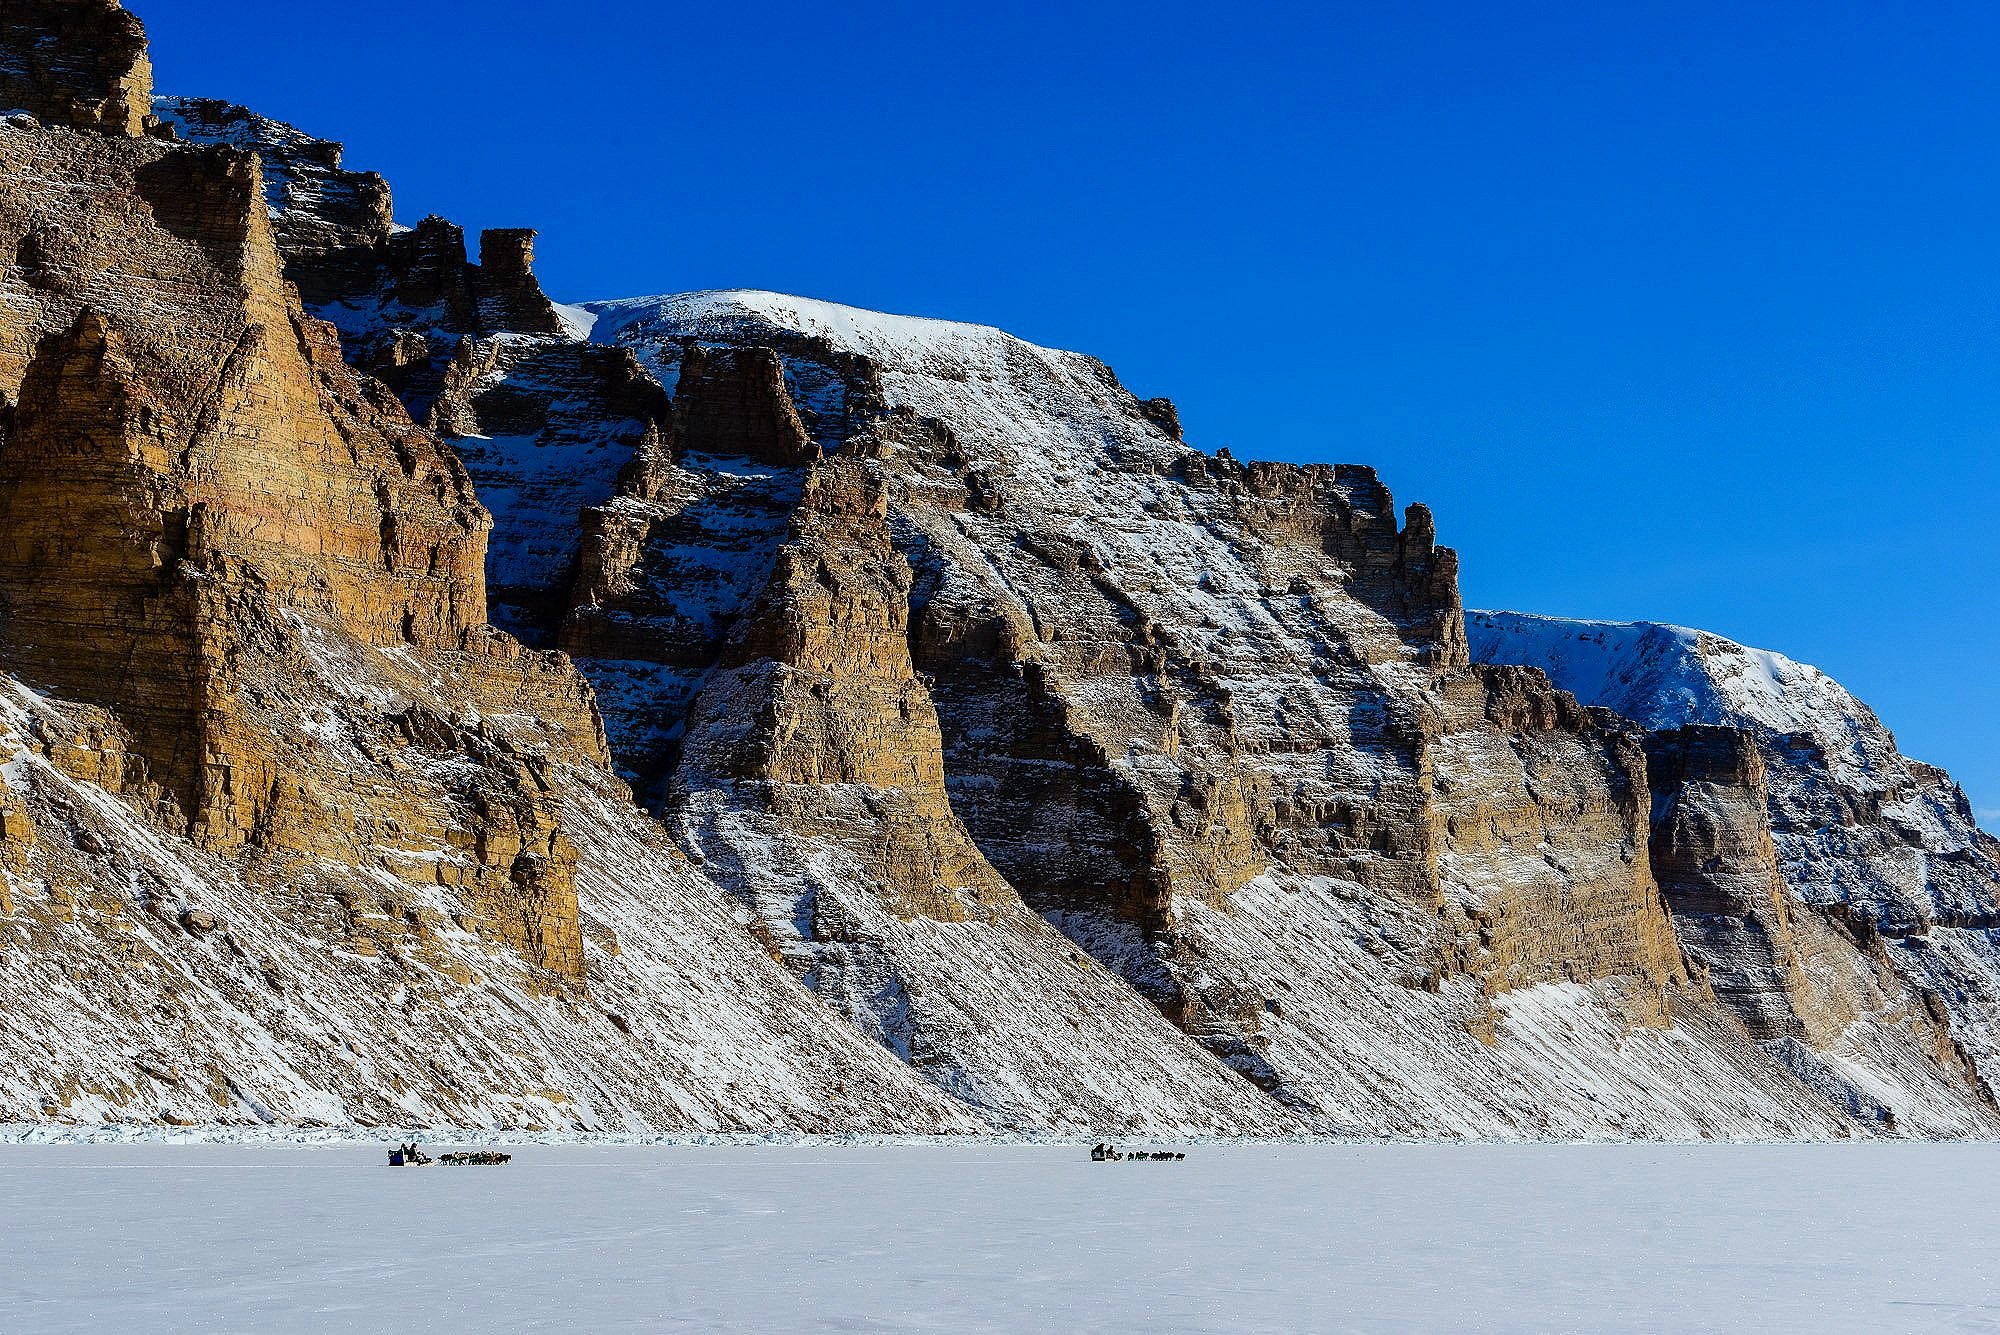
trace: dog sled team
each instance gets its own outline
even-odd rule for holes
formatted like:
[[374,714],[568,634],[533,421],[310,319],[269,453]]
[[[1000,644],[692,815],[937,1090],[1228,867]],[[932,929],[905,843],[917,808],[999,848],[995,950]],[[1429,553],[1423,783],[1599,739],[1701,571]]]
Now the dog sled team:
[[447,1153],[434,1160],[420,1150],[415,1142],[397,1145],[388,1152],[390,1166],[413,1166],[430,1164],[434,1162],[449,1166],[496,1165],[510,1163],[512,1155],[495,1151],[480,1151]]
[[1185,1152],[1163,1151],[1139,1151],[1125,1152],[1108,1143],[1101,1143],[1093,1146],[1091,1157],[1093,1162],[1132,1160],[1137,1161],[1170,1161],[1185,1160]]

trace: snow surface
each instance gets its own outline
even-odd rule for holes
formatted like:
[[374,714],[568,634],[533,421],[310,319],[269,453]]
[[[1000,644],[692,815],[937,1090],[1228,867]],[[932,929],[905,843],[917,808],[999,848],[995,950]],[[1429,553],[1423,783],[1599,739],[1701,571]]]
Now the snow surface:
[[819,337],[877,360],[899,361],[913,349],[926,349],[936,360],[955,369],[987,360],[993,349],[1020,341],[993,327],[926,317],[888,314],[816,299],[757,290],[739,289],[644,297],[584,303],[583,308],[597,317],[592,337],[598,342],[616,342],[636,322],[661,322],[726,336],[751,322]]
[[599,317],[583,305],[551,302],[566,335],[578,341],[588,341]]
[[390,1331],[781,1331],[796,1330],[1188,1332],[1752,1330],[1774,1332],[1991,1330],[2000,1320],[2000,1218],[1990,1208],[2000,1146],[1624,1146],[1194,1145],[1184,1162],[1091,1164],[1079,1145],[784,1146],[684,1149],[571,1146],[519,1150],[506,1168],[387,1170],[380,1147],[12,1146],[0,1150],[0,1247],[17,1260],[0,1280],[0,1327],[41,1332]]

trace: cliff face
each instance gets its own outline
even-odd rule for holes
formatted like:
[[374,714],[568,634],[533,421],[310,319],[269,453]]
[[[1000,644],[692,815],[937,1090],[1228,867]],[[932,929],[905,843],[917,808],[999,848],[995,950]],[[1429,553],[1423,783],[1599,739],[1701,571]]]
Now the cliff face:
[[508,333],[547,335],[564,333],[563,317],[545,296],[532,270],[535,232],[525,228],[488,229],[478,236],[478,261],[470,259],[463,229],[443,218],[429,216],[408,229],[394,225],[391,190],[381,175],[344,169],[342,144],[320,140],[243,107],[215,99],[164,96],[154,100],[158,119],[167,130],[187,141],[255,153],[263,165],[264,191],[286,277],[299,289],[304,305],[339,331],[348,360],[394,390],[415,418],[426,420],[465,338]]
[[851,455],[813,465],[764,589],[739,622],[690,708],[668,803],[669,820],[756,914],[752,928],[832,1006],[950,1092],[1009,1124],[1096,1126],[1175,1124],[1244,1130],[1298,1125],[1200,1051],[1127,988],[1034,915],[984,857],[951,809],[937,713],[911,662],[908,623],[912,573],[890,537],[884,471]]
[[[968,326],[900,319],[765,294],[729,293],[596,305],[595,340],[631,349],[676,395],[673,457],[634,462],[647,481],[599,510],[632,512],[753,474],[766,519],[679,504],[671,527],[628,527],[613,572],[583,566],[572,625],[616,622],[629,634],[608,672],[576,644],[584,671],[633,695],[628,665],[656,643],[675,673],[639,717],[686,742],[660,751],[679,793],[717,716],[762,737],[745,702],[711,715],[682,682],[735,671],[725,637],[684,634],[656,590],[695,585],[720,626],[756,623],[754,581],[685,578],[691,570],[793,569],[774,512],[815,473],[790,419],[826,458],[864,459],[883,483],[886,527],[911,573],[909,650],[938,726],[949,811],[1020,899],[1276,1102],[1316,1124],[1581,1133],[1783,1125],[1821,1130],[1855,1115],[1749,1039],[1687,963],[1652,870],[1643,734],[1609,713],[1584,710],[1538,677],[1468,663],[1450,552],[1436,547],[1421,506],[1402,525],[1369,470],[1243,465],[1186,448],[1159,406],[1131,399],[1099,364]],[[849,871],[874,907],[915,922],[954,914],[878,872]],[[734,430],[687,431],[719,365],[732,368]],[[1961,1125],[1989,1115],[1975,1093],[1911,1062],[1913,1102],[1942,1086]],[[791,864],[737,840],[724,879],[758,903],[764,868]],[[894,843],[895,815],[877,805],[843,812],[844,839]],[[1548,1078],[1552,1048],[1619,1092],[1609,1099]],[[961,987],[977,966],[923,960],[927,987]],[[763,818],[820,841],[812,811],[771,805]],[[676,571],[628,603],[633,569]],[[1634,1042],[1634,1028],[1678,1026],[1674,1042]],[[907,977],[920,965],[888,942],[889,965]],[[835,692],[852,670],[819,670]],[[614,751],[635,740],[613,721]]]
[[[1662,625],[1574,621],[1483,611],[1468,616],[1473,652],[1484,660],[1537,667],[1580,698],[1615,709],[1646,727],[1653,801],[1653,860],[1687,950],[1753,1032],[1796,1060],[1799,1041],[1831,1057],[1898,1032],[1984,1099],[1990,1099],[1996,1047],[1994,908],[2000,901],[2000,845],[1976,826],[1964,796],[1941,771],[1903,756],[1873,713],[1819,670],[1700,631]],[[1905,1120],[1925,1111],[1891,1100]],[[1862,1072],[1884,1059],[1878,1052],[1862,1060]]]
[[0,13],[0,112],[21,110],[51,125],[72,126],[122,136],[140,136],[151,127],[152,70],[143,25],[115,0],[10,0],[5,13]]
[[318,140],[242,107],[218,99],[159,97],[151,108],[161,124],[182,140],[234,148],[258,155],[276,241],[283,256],[333,264],[384,245],[395,230],[388,184],[378,173],[345,171],[341,144]]
[[[0,133],[0,1118],[447,1122],[632,1127],[1732,1136],[1992,1133],[2000,1124],[1981,1072],[2000,1011],[2000,964],[1988,959],[1991,856],[1936,773],[1907,761],[1826,683],[1773,667],[1763,713],[1672,717],[1567,669],[1495,649],[1491,619],[1461,612],[1455,554],[1366,467],[1247,464],[1189,446],[1170,402],[1131,396],[1103,364],[982,329],[743,291],[556,307],[534,279],[532,231],[488,230],[474,264],[448,221],[396,228],[386,182],[344,167],[341,148],[222,101],[144,98],[144,40],[115,4],[22,5],[0,20],[0,88],[32,110]],[[1709,651],[1688,698],[1726,697]]]
[[[1658,799],[1650,856],[1689,959],[1703,968],[1719,1000],[1741,1018],[1752,1035],[1765,1040],[1806,1030],[1795,1001],[1807,990],[1785,889],[1765,814],[1764,765],[1746,736],[1735,729],[1694,727],[1656,733],[1647,739],[1649,774]],[[1822,1038],[1842,1026],[1821,1024]]]
[[[0,390],[16,400],[0,485],[0,593],[5,665],[70,697],[116,708],[192,827],[208,842],[238,842],[256,828],[274,774],[232,731],[243,709],[228,668],[252,601],[330,621],[365,643],[455,649],[484,618],[482,570],[487,517],[474,500],[462,466],[342,363],[332,331],[305,316],[282,279],[254,157],[232,151],[9,129],[0,143],[0,250],[38,236],[62,238],[60,254],[42,244],[35,280],[10,282],[10,318],[0,334]],[[99,193],[24,188],[66,176],[90,182]],[[162,296],[175,303],[174,321],[139,312]],[[135,278],[134,254],[152,261],[145,278]]]
[[[862,1125],[964,1128],[977,1123],[879,1047],[830,1021],[732,922],[722,893],[690,866],[612,777],[589,686],[560,655],[531,651],[484,624],[487,517],[460,462],[381,385],[347,366],[335,329],[306,314],[286,275],[258,158],[242,149],[43,125],[17,116],[0,130],[0,473],[0,997],[0,1119],[276,1120],[701,1127]],[[84,35],[57,5],[36,52]]]
[[617,492],[619,476],[643,450],[655,449],[672,424],[668,397],[628,351],[580,344],[570,340],[505,334],[461,339],[428,417],[477,479],[480,497],[497,517],[488,555],[489,597],[495,622],[537,646],[554,646],[569,606],[568,592],[586,539],[578,521],[582,510],[609,500]]

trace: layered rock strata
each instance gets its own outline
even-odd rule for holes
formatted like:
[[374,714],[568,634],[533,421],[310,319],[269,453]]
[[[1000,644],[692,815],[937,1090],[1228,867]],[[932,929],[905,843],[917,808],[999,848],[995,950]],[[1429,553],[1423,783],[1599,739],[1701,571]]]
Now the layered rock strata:
[[[702,395],[719,349],[758,371],[738,439],[771,440],[776,384],[819,452],[869,459],[886,484],[886,522],[913,573],[910,648],[939,721],[950,806],[994,869],[1048,920],[1277,1102],[1319,1124],[1475,1131],[1715,1129],[1723,1123],[1828,1127],[1861,1116],[1752,1042],[1687,962],[1652,872],[1643,735],[1611,714],[1584,710],[1538,677],[1468,663],[1450,552],[1437,547],[1421,506],[1402,524],[1369,470],[1247,465],[1191,452],[1099,365],[971,327],[885,317],[765,294],[729,293],[596,306],[596,339],[633,348],[664,384]],[[1662,1059],[1621,1038],[1593,1048],[1591,1024],[1603,1035],[1673,1025],[1774,1100],[1717,1113],[1630,1069]],[[1575,1038],[1578,1059],[1622,1093],[1567,1103],[1547,1082],[1544,1024]],[[675,531],[675,563],[743,557],[741,529]],[[1909,1101],[1947,1087],[1960,1126],[1991,1115],[1972,1093],[1911,1062]],[[656,705],[693,742],[704,718],[663,692]],[[655,476],[715,469],[690,450],[651,469]],[[789,446],[756,462],[771,477],[811,470],[784,465]],[[1448,1092],[1419,1075],[1426,1062],[1455,1066]],[[890,823],[879,811],[860,824],[880,839]],[[750,614],[747,599],[722,610],[727,622]]]
[[143,24],[115,0],[11,0],[0,16],[0,112],[23,111],[47,124],[82,128],[127,137],[145,134],[153,125],[151,109],[152,70]]
[[1242,1129],[1298,1125],[1209,1059],[1108,973],[1037,918],[987,862],[954,815],[947,793],[937,715],[909,657],[910,568],[891,542],[883,470],[864,459],[845,457],[813,466],[766,586],[737,626],[691,709],[668,808],[690,844],[757,913],[752,927],[833,1006],[953,1094],[1011,1125],[1137,1126],[1165,1116],[1177,1101],[1224,1108]]
[[428,419],[463,461],[496,520],[488,553],[489,598],[494,621],[533,644],[554,646],[568,614],[582,548],[589,540],[579,521],[585,510],[609,502],[636,458],[664,448],[660,442],[672,428],[668,396],[640,368],[631,352],[559,339],[506,335],[461,340]]
[[1802,1034],[1807,1026],[1795,1003],[1807,991],[1803,965],[1794,936],[1789,903],[1765,815],[1764,765],[1747,736],[1731,728],[1691,727],[1655,733],[1647,739],[1648,770],[1656,804],[1649,854],[1685,950],[1702,969],[1720,1001],[1760,1040]]
[[636,810],[611,774],[589,687],[559,655],[531,651],[484,624],[485,514],[460,463],[378,383],[348,368],[334,329],[306,315],[284,277],[257,156],[235,149],[48,127],[15,118],[0,128],[0,353],[0,997],[0,1119],[744,1128],[976,1128],[978,1121],[798,988],[733,920],[724,897]]
[[479,234],[477,263],[470,260],[463,228],[434,215],[406,228],[394,224],[391,188],[379,174],[345,169],[343,147],[218,99],[161,96],[153,104],[163,126],[183,140],[255,153],[263,164],[266,200],[287,278],[298,287],[305,308],[340,331],[348,359],[395,390],[415,419],[427,420],[466,338],[507,334],[556,335],[568,331],[562,315],[545,295],[533,271],[535,231],[525,228],[490,228]]
[[[1656,624],[1571,621],[1510,613],[1469,614],[1472,650],[1484,660],[1537,667],[1580,697],[1613,708],[1647,728],[1654,803],[1653,858],[1685,943],[1752,1033],[1824,1051],[1898,1031],[1982,1100],[1991,1101],[1995,1041],[1995,905],[2000,903],[2000,844],[1976,826],[1964,795],[1941,771],[1903,756],[1872,712],[1819,670],[1703,632]],[[1924,1111],[1887,1098],[1906,1120]]]
[[163,96],[153,100],[152,112],[178,140],[232,147],[258,156],[277,245],[286,261],[336,265],[382,247],[396,231],[388,182],[377,173],[345,170],[343,145],[318,139],[238,105],[216,99]]
[[11,8],[0,85],[46,109],[0,127],[0,995],[0,1117],[732,1128],[1279,1132],[1692,1137],[1990,1134],[2000,1123],[1982,1072],[2000,996],[1988,935],[1992,855],[1939,775],[1909,761],[1831,684],[1749,654],[1752,707],[1705,643],[1682,697],[1733,701],[1730,716],[1670,718],[1551,659],[1557,685],[1460,611],[1455,554],[1366,467],[1248,464],[1189,446],[1170,402],[1134,398],[1102,364],[985,330],[740,291],[557,308],[534,279],[532,232],[490,230],[470,264],[461,230],[439,218],[398,229],[384,181],[344,167],[340,148],[226,103],[163,98],[147,121],[143,41],[114,4]]

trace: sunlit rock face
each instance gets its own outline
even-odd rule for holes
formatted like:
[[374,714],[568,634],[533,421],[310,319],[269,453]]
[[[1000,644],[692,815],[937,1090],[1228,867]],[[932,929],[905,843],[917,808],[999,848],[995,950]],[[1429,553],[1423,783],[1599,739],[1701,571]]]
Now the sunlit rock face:
[[1910,1030],[1987,1097],[2000,1051],[1994,928],[2000,924],[2000,844],[1977,827],[1964,793],[1940,770],[1905,756],[1872,711],[1818,669],[1702,631],[1661,624],[1576,621],[1505,612],[1468,613],[1472,652],[1485,661],[1533,666],[1585,701],[1613,709],[1650,730],[1655,865],[1672,901],[1679,886],[1691,897],[1675,918],[1692,956],[1709,955],[1727,971],[1756,1031],[1798,1033],[1817,1044],[1850,1023],[1861,979],[1900,1009]]
[[[1455,553],[1366,466],[1249,464],[1187,443],[1170,401],[1134,397],[1102,363],[990,330],[747,291],[557,305],[539,287],[527,228],[465,234],[443,218],[397,226],[386,181],[346,167],[340,147],[221,100],[146,96],[143,37],[114,5],[65,27],[31,4],[0,21],[0,83],[62,109],[0,120],[0,1119],[351,1122],[638,1128],[1738,1137],[1993,1133],[2000,1125],[1981,1067],[2000,990],[1986,947],[1992,859],[1941,775],[1898,757],[1877,724],[1832,684],[1770,664],[1758,711],[1677,716],[1575,671],[1580,655],[1514,653],[1494,617],[1461,611]],[[1662,669],[1694,700],[1723,699],[1723,651],[1697,645],[1704,670]]]
[[[730,1128],[975,1128],[980,1122],[878,1045],[836,1022],[742,931],[723,892],[694,869],[613,775],[589,685],[561,655],[531,650],[485,624],[487,515],[461,462],[380,383],[347,365],[337,331],[302,308],[271,211],[261,157],[237,144],[190,144],[17,115],[0,127],[0,475],[0,1121],[108,1120]],[[40,37],[85,41],[96,29],[63,23]]]
[[125,137],[141,136],[154,126],[151,109],[152,71],[143,24],[115,0],[11,0],[0,16],[0,112],[22,111],[46,124],[82,128]]
[[[1419,506],[1402,522],[1369,469],[1248,465],[1191,450],[1162,406],[1130,397],[1100,364],[971,326],[884,316],[764,293],[714,293],[593,305],[593,341],[628,348],[676,395],[698,399],[721,350],[742,366],[777,358],[791,415],[757,397],[737,437],[769,439],[768,423],[796,417],[822,457],[863,459],[884,487],[884,521],[911,575],[908,643],[940,735],[950,813],[1022,900],[1278,1104],[1313,1123],[1495,1133],[1563,1127],[1604,1134],[1727,1126],[1892,1124],[1888,1103],[1857,1099],[1823,1028],[1781,1050],[1711,985],[1712,966],[1692,956],[1656,880],[1644,731],[1610,711],[1583,708],[1539,674],[1470,663],[1456,593],[1456,562]],[[578,622],[661,626],[663,689],[649,698],[631,667],[649,636],[636,633],[601,679],[616,683],[640,749],[662,734],[668,816],[688,810],[672,777],[711,719],[684,682],[731,660],[725,635],[694,646],[635,569],[694,570],[715,626],[740,626],[761,586],[721,572],[779,568],[788,558],[775,500],[761,525],[734,510],[707,535],[698,505],[680,504],[671,536],[652,542],[627,527],[614,574],[584,568]],[[693,497],[754,483],[763,498],[803,493],[816,466],[740,447],[734,460],[687,447],[632,467],[647,477],[592,519],[665,493]],[[1942,1107],[1929,1125],[1981,1125],[1991,1110],[1932,1027],[1884,1028],[1883,1049],[1854,1059],[1897,1071],[1900,1105]],[[755,852],[727,858],[762,917],[810,943],[813,928],[764,894]],[[1550,1051],[1569,1050],[1618,1095],[1549,1080]],[[875,879],[860,878],[893,914],[951,916]],[[880,806],[842,821],[892,844],[895,818]],[[620,616],[620,582],[649,590],[630,618]],[[1669,1050],[1712,1071],[1658,1074]],[[1652,1049],[1632,1036],[1652,1028],[1681,1037]],[[1814,946],[1860,958],[1850,940]]]

